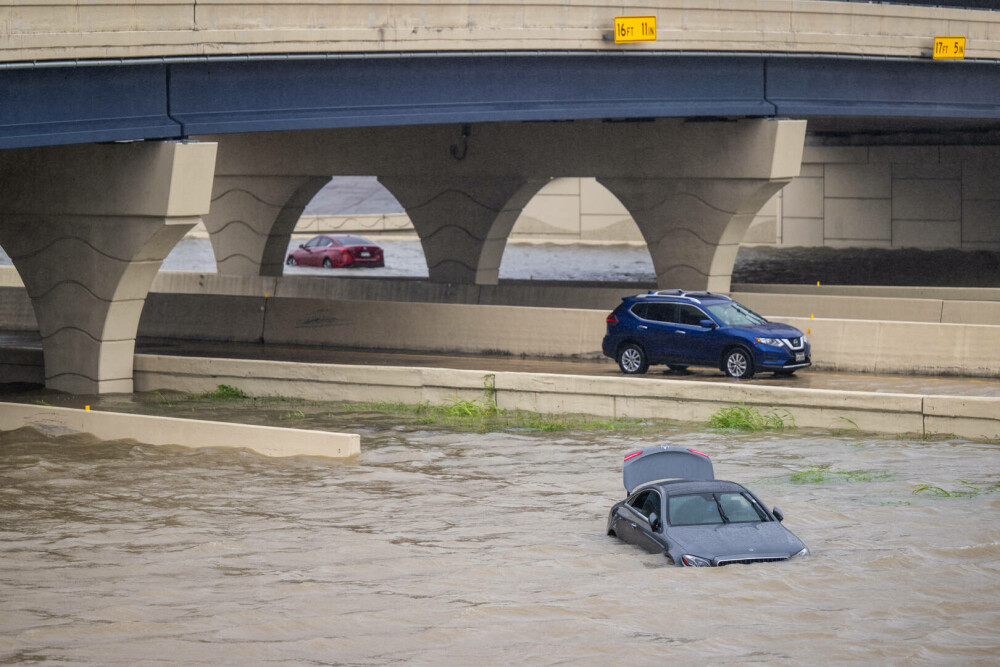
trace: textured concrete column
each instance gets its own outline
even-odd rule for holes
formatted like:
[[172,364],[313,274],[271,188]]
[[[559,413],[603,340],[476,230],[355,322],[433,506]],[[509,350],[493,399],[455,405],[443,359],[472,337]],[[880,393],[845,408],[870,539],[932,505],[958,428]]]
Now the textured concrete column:
[[55,147],[0,152],[0,243],[10,256],[30,296],[42,337],[47,387],[78,394],[132,392],[134,338],[148,289],[166,254],[209,208],[216,146],[210,143],[135,143]]
[[484,177],[379,177],[380,181],[404,207],[422,243],[431,281],[440,282],[493,285],[498,283],[498,271],[508,236],[522,209],[549,179],[508,176]]
[[202,217],[211,239],[219,273],[249,276],[278,276],[282,274],[282,268],[290,237],[303,210],[319,190],[330,180],[331,176],[257,175],[217,175],[215,181],[210,214]]
[[660,288],[704,289],[720,292],[729,292],[732,271],[740,243],[756,213],[771,196],[787,183],[789,179],[714,179],[598,178],[600,182],[620,200],[632,216],[647,242]]

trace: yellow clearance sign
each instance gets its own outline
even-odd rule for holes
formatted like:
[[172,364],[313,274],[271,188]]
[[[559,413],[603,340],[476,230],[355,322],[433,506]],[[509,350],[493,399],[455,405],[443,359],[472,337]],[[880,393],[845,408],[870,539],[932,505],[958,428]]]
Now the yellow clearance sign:
[[620,43],[650,41],[656,41],[656,16],[641,16],[639,17],[615,17],[614,22],[614,29],[615,43]]
[[933,59],[964,59],[966,38],[954,36],[941,36],[935,37],[934,44]]

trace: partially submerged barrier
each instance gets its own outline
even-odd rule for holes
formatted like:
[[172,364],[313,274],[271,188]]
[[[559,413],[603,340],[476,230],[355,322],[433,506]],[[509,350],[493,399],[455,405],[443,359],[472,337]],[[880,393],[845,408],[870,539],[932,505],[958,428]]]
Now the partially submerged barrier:
[[29,426],[46,434],[55,436],[73,433],[89,433],[102,440],[133,440],[152,445],[177,445],[192,448],[244,448],[266,456],[280,457],[304,455],[337,458],[347,458],[360,453],[360,436],[356,434],[272,427],[255,425],[77,409],[14,403],[0,403],[0,432]]
[[232,384],[255,396],[279,396],[328,401],[395,401],[414,403],[483,398],[484,380],[489,380],[490,395],[499,409],[532,411],[542,413],[578,413],[610,418],[654,418],[704,422],[720,408],[741,403],[767,411],[788,411],[798,427],[845,429],[894,434],[940,435],[949,434],[971,439],[1000,440],[1000,397],[962,397],[788,388],[748,384],[727,384],[647,378],[602,377],[410,367],[361,366],[147,355],[135,356],[135,387],[137,391],[168,390],[198,393],[210,390],[220,383]]

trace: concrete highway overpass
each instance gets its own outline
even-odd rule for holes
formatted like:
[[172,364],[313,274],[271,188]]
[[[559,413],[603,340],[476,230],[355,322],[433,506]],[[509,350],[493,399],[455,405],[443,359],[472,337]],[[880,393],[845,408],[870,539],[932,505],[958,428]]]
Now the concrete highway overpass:
[[[405,207],[424,246],[431,282],[494,285],[506,239],[523,206],[554,176],[595,176],[634,217],[650,249],[659,285],[727,291],[738,245],[760,205],[799,174],[804,146],[875,148],[859,160],[836,160],[823,185],[843,193],[842,217],[863,216],[886,171],[903,173],[911,186],[889,191],[890,209],[929,184],[931,194],[947,190],[960,203],[959,233],[982,247],[1000,247],[1000,199],[992,186],[1000,175],[1000,13],[976,9],[793,0],[759,0],[734,7],[709,0],[663,1],[627,13],[656,16],[657,41],[619,44],[609,38],[621,5],[606,0],[459,2],[217,2],[201,0],[54,2],[47,4],[0,3],[0,245],[10,255],[30,295],[44,341],[47,386],[77,393],[131,391],[134,337],[146,294],[162,259],[192,225],[204,218],[222,274],[278,276],[289,236],[303,207],[334,174],[374,174]],[[967,37],[963,61],[933,61],[934,37]]]

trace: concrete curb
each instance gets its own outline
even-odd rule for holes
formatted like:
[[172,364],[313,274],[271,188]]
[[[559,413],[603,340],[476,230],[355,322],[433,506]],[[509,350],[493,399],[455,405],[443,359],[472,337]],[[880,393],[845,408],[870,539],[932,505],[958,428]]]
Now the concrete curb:
[[137,354],[135,362],[135,387],[137,391],[168,390],[203,393],[222,383],[235,385],[252,395],[292,397],[311,400],[364,402],[369,400],[436,403],[454,399],[483,399],[485,386],[491,386],[498,408],[546,413],[578,413],[610,418],[654,418],[704,422],[720,408],[743,402],[764,412],[788,412],[798,427],[844,429],[893,434],[941,435],[950,434],[969,439],[1000,440],[1000,398],[933,396],[786,388],[744,384],[726,384],[646,378],[601,378],[585,376],[423,368],[292,363],[253,360],[211,359]]
[[102,440],[134,440],[152,445],[177,445],[192,448],[244,448],[266,456],[276,457],[299,456],[319,456],[333,458],[346,458],[360,454],[360,435],[187,419],[10,403],[0,403],[0,432],[29,426],[46,434],[58,436],[73,433],[89,433]]

